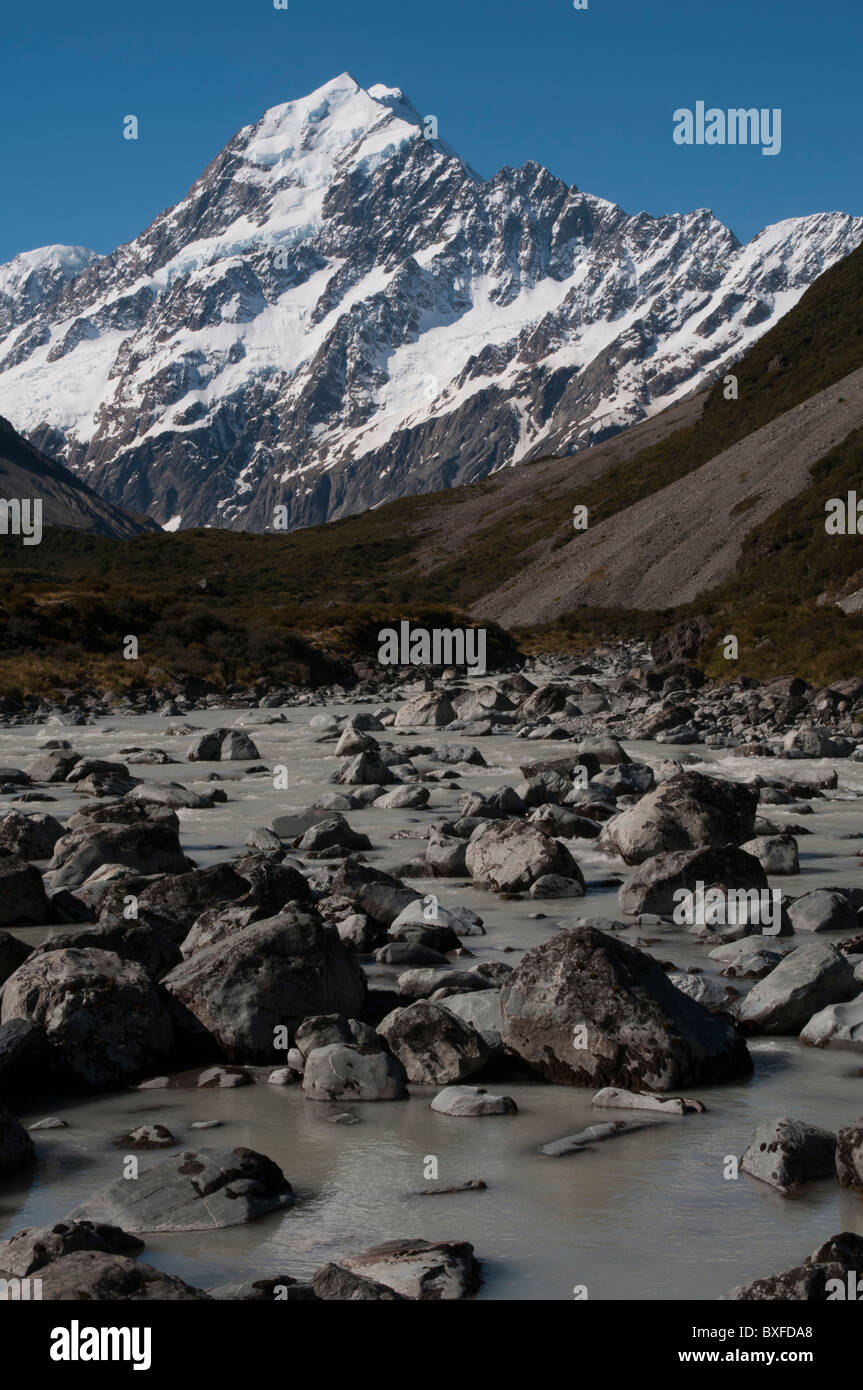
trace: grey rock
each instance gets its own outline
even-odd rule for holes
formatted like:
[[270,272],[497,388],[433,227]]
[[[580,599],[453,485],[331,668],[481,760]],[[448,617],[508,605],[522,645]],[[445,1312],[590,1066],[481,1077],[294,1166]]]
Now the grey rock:
[[248,1148],[188,1151],[161,1160],[141,1172],[133,1183],[121,1177],[101,1189],[70,1212],[68,1219],[107,1222],[134,1233],[213,1230],[243,1224],[269,1212],[289,1206],[294,1202],[292,1190],[280,1168],[266,1157]]
[[562,932],[528,952],[502,987],[503,1043],[552,1083],[614,1087],[665,1092],[679,1087],[725,1081],[749,1074],[752,1065],[745,1045],[728,1022],[712,1014],[674,988],[655,959],[594,928],[582,927]]
[[836,1136],[822,1128],[784,1117],[758,1127],[740,1161],[740,1169],[786,1193],[808,1179],[832,1175],[835,1168]]

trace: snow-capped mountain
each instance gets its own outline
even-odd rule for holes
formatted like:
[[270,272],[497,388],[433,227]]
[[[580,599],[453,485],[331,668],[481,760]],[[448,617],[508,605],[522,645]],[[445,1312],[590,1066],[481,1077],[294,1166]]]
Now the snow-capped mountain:
[[398,89],[360,86],[346,73],[309,96],[274,108],[231,140],[179,204],[159,216],[137,239],[106,256],[58,246],[20,256],[0,270],[0,411],[37,445],[63,460],[114,505],[149,513],[168,528],[208,525],[263,530],[287,520],[292,528],[346,515],[399,496],[470,481],[544,452],[571,453],[669,404],[730,361],[792,306],[812,280],[863,240],[863,220],[835,212],[790,219],[768,228],[744,246],[707,210],[663,216],[627,215],[616,205],[568,186],[534,162],[483,181],[444,143]]

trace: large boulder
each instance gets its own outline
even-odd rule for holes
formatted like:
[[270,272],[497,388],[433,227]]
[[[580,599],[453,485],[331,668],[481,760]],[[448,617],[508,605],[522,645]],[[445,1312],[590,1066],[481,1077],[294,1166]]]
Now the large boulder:
[[489,1060],[492,1051],[473,1027],[440,1005],[426,1001],[419,1001],[406,1007],[393,1010],[379,1025],[377,1030],[404,1068],[408,1080],[414,1084],[443,1085],[461,1080],[480,1070]]
[[21,1278],[34,1274],[63,1256],[83,1250],[94,1250],[103,1253],[137,1253],[145,1247],[142,1241],[114,1226],[90,1222],[75,1222],[59,1221],[48,1227],[28,1227],[17,1232],[10,1238],[0,1242],[0,1273]]
[[717,848],[707,848],[659,854],[641,863],[618,890],[618,902],[625,913],[632,915],[650,912],[671,917],[680,901],[674,896],[682,888],[694,894],[700,883],[706,893],[709,888],[717,888],[724,892],[767,892],[768,882],[764,870],[757,859],[732,844]]
[[836,1136],[820,1127],[784,1117],[775,1121],[767,1122],[758,1127],[740,1161],[740,1169],[786,1193],[806,1180],[832,1175],[835,1168]]
[[307,1055],[303,1076],[302,1089],[308,1099],[316,1101],[379,1101],[408,1099],[408,1093],[404,1078],[404,1069],[396,1058],[380,1048],[373,1048],[334,1043],[313,1050]]
[[38,870],[16,854],[3,850],[0,853],[0,927],[13,926],[44,925],[49,919],[50,909],[42,878]]
[[343,944],[334,930],[326,928],[317,914],[291,907],[278,915],[253,924],[194,954],[164,977],[163,986],[194,1020],[189,1034],[230,1062],[269,1064],[273,1062],[275,1029],[284,1025],[292,1035],[307,1015],[337,1013],[352,1017],[360,1012],[365,1002],[365,979],[353,952]]
[[753,1067],[745,1043],[736,1036],[732,1026],[677,990],[669,981],[661,966],[650,956],[590,926],[564,931],[528,951],[515,971],[504,982],[501,995],[503,1043],[549,1081],[566,1084],[658,1091],[729,1080],[750,1073]]
[[828,942],[813,941],[790,952],[781,962],[753,987],[737,1006],[737,1018],[745,1032],[767,1034],[798,1034],[812,1016],[832,1004],[850,1001],[859,993],[859,982],[855,979],[854,970],[847,957]]
[[703,846],[720,846],[752,839],[759,793],[754,788],[694,772],[683,771],[649,792],[635,805],[622,812],[606,824],[603,841],[628,864],[636,865],[655,855],[693,849]]
[[54,854],[48,866],[53,890],[78,887],[96,870],[107,864],[123,866],[141,875],[182,873],[191,866],[181,849],[177,832],[170,823],[147,819],[133,825],[98,824],[77,829],[63,836],[56,844]]
[[50,858],[54,851],[55,844],[64,832],[61,823],[53,816],[43,813],[24,814],[14,810],[7,813],[0,822],[0,847],[29,860]]
[[377,750],[366,750],[346,760],[332,778],[333,782],[343,785],[382,786],[397,780]]
[[428,726],[443,727],[455,720],[456,715],[448,695],[433,691],[420,694],[407,700],[396,712],[394,723],[395,727],[409,727]]
[[120,1226],[122,1230],[135,1233],[214,1230],[246,1223],[264,1214],[293,1204],[293,1191],[276,1163],[254,1150],[240,1147],[232,1149],[188,1151],[162,1159],[140,1172],[134,1182],[120,1176],[77,1206],[66,1219],[97,1221]]
[[788,916],[795,932],[816,932],[855,929],[858,925],[856,910],[845,893],[828,889],[816,889],[797,898],[788,908]]
[[483,1088],[467,1086],[449,1086],[440,1091],[430,1103],[430,1108],[437,1113],[453,1117],[472,1117],[496,1115],[508,1115],[517,1113],[517,1105],[511,1097],[492,1094]]
[[105,952],[112,952],[123,960],[139,962],[153,979],[160,979],[180,962],[183,957],[179,947],[157,927],[140,920],[126,920],[122,917],[53,934],[34,950],[38,954],[69,948],[82,949],[91,948]]
[[187,1284],[181,1279],[123,1255],[103,1253],[96,1250],[84,1250],[63,1256],[51,1263],[39,1276],[41,1280],[41,1297],[43,1301],[109,1302],[126,1301],[209,1301],[209,1294]]
[[796,875],[799,871],[799,860],[797,840],[790,833],[771,835],[760,835],[742,844],[741,849],[758,859],[767,874],[772,875]]
[[833,1237],[797,1266],[786,1269],[775,1275],[755,1279],[737,1286],[722,1298],[727,1301],[829,1301],[837,1299],[837,1287],[841,1287],[844,1293],[848,1286],[848,1276],[852,1274],[855,1290],[860,1272],[863,1268],[863,1237],[847,1232],[842,1232]]
[[497,892],[526,892],[542,876],[557,874],[585,885],[580,869],[567,848],[559,842],[544,834],[536,827],[517,820],[491,821],[481,835],[471,841],[466,852],[467,869],[476,883]]
[[42,1031],[31,1044],[27,1065],[32,1065],[45,1090],[51,1085],[98,1090],[122,1085],[162,1065],[170,1053],[174,1038],[172,1022],[161,993],[142,965],[104,950],[67,948],[33,953],[6,982],[0,1006],[0,1023],[22,1018],[41,1026]]
[[824,1046],[831,1044],[860,1046],[863,1042],[863,992],[848,1003],[840,1003],[829,1005],[812,1016],[801,1031],[800,1036],[801,1041],[811,1045]]
[[253,740],[243,731],[236,729],[218,728],[210,732],[203,734],[190,745],[186,755],[188,760],[205,762],[234,760],[243,761],[252,761],[260,758],[260,754]]
[[410,903],[422,900],[422,894],[408,887],[395,877],[361,862],[356,856],[351,855],[346,858],[335,874],[330,891],[334,897],[345,897],[354,902],[357,908],[383,927],[389,927]]

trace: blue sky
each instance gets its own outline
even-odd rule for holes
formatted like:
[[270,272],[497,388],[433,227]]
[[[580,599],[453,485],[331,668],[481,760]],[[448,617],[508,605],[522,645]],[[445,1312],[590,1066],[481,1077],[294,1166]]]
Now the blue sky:
[[[57,241],[108,250],[138,234],[158,212],[176,202],[231,135],[273,105],[305,94],[346,69],[362,84],[400,85],[422,113],[436,114],[444,138],[483,176],[533,158],[584,190],[652,214],[708,206],[745,241],[764,225],[787,216],[838,209],[861,215],[860,64],[863,6],[855,0],[588,0],[587,11],[575,11],[571,0],[294,0],[282,12],[269,0],[78,0],[42,0],[37,4],[7,6],[3,21],[4,78],[0,91],[3,197],[0,262],[23,250]],[[758,148],[680,147],[672,142],[673,111],[700,101],[719,107],[782,108],[782,153],[765,158]],[[131,112],[140,118],[140,140],[122,139],[122,119]]]

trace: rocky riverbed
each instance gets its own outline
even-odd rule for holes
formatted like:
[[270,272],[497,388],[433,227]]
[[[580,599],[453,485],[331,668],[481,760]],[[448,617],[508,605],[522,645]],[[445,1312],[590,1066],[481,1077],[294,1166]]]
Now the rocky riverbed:
[[[863,792],[863,680],[814,691],[799,680],[707,686],[680,659],[632,646],[491,676],[424,678],[331,691],[87,701],[8,713],[0,734],[0,1219],[0,1277],[42,1277],[44,1297],[488,1298],[518,1299],[722,1297],[821,1297],[830,1272],[854,1266],[863,1229],[863,1127],[859,1126],[863,993],[859,800]],[[782,897],[776,923],[674,920],[676,893],[698,888]]]

